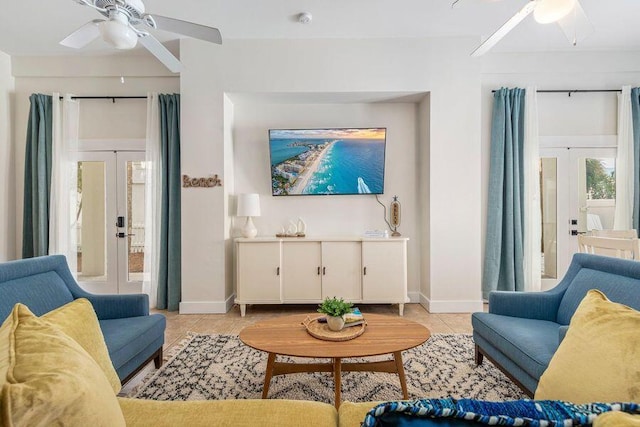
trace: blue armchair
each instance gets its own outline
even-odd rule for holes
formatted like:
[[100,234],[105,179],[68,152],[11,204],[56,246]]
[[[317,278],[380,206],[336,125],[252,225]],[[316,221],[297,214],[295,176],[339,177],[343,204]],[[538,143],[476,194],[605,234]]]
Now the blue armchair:
[[71,274],[64,256],[55,255],[8,262],[0,264],[0,320],[4,320],[17,302],[24,303],[35,315],[41,315],[79,298],[86,298],[91,302],[97,315],[112,362],[122,383],[126,382],[148,363],[153,360],[157,368],[161,366],[166,320],[162,314],[149,314],[148,296],[143,294],[123,295],[99,295],[91,294],[81,289]]
[[556,287],[548,291],[535,293],[494,291],[489,294],[489,313],[473,313],[472,320],[476,364],[481,364],[484,356],[488,358],[528,394],[532,397],[537,387],[538,382],[565,335],[572,316],[589,289],[597,289],[603,292],[610,300],[627,305],[640,311],[640,262],[587,254],[575,254],[566,275]]

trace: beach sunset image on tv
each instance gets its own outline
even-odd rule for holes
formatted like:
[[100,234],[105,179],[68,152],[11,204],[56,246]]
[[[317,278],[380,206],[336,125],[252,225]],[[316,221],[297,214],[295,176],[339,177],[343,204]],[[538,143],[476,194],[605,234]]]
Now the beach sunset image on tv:
[[338,128],[334,129],[273,129],[269,131],[272,191],[273,196],[290,195],[375,194],[383,194],[386,133],[386,128]]

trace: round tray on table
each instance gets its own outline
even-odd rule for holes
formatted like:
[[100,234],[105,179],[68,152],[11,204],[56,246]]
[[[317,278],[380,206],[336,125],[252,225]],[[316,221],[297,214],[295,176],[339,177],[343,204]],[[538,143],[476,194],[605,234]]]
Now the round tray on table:
[[363,334],[366,326],[366,322],[356,326],[345,327],[339,331],[334,331],[330,330],[327,324],[318,322],[319,317],[314,319],[308,317],[302,323],[310,335],[318,339],[329,341],[347,341],[355,338]]

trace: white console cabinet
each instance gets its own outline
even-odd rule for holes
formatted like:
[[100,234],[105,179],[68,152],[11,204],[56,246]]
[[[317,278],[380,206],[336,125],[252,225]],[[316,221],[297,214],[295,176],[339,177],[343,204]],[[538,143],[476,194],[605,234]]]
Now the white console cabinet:
[[236,303],[240,305],[241,315],[245,317],[247,304],[319,303],[326,297],[340,297],[355,303],[399,303],[399,314],[403,315],[404,305],[407,301],[407,238],[375,239],[351,238],[261,238],[250,239],[242,238],[235,241],[236,253]]

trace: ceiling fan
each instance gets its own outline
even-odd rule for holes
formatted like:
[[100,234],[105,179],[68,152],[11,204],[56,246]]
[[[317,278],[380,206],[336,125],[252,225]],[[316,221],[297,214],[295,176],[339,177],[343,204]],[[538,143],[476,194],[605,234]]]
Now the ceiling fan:
[[182,65],[177,58],[143,27],[143,30],[136,26],[145,26],[149,28],[163,30],[203,40],[214,43],[221,44],[222,40],[219,30],[215,28],[163,16],[147,14],[142,0],[72,0],[78,3],[93,8],[107,19],[94,19],[72,33],[59,43],[65,46],[79,49],[101,36],[108,43],[118,49],[131,49],[135,47],[138,41],[171,71],[176,73],[181,71]]
[[513,16],[477,48],[472,52],[471,56],[475,57],[483,55],[499,42],[506,35],[529,15],[533,13],[535,19],[538,23],[545,24],[557,22],[562,29],[565,35],[573,45],[577,44],[578,39],[583,39],[595,30],[593,26],[581,7],[579,0],[529,0],[520,11]]

